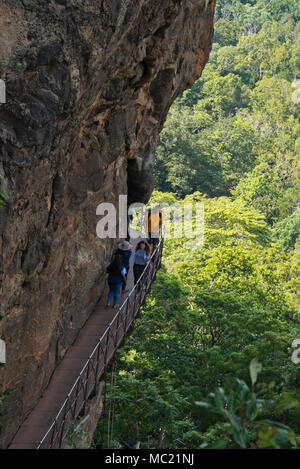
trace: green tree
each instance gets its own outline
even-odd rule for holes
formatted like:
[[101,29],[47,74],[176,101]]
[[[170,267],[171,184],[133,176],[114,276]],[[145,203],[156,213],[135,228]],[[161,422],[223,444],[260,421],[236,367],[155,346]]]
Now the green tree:
[[[258,373],[261,372],[262,366],[254,358],[250,364],[251,384],[251,390],[245,381],[236,379],[235,386],[233,386],[227,391],[220,386],[216,392],[209,395],[212,402],[196,402],[197,405],[223,417],[229,424],[227,428],[231,439],[230,445],[224,438],[225,434],[222,440],[214,441],[212,447],[222,448],[231,447],[235,444],[239,448],[270,448],[281,449],[279,448],[297,447],[296,436],[292,429],[287,426],[264,417],[278,409],[289,409],[293,407],[299,406],[299,402],[292,398],[285,397],[282,401],[275,398],[271,400],[261,399],[255,392],[255,385]],[[205,442],[202,447],[207,448],[208,446]],[[272,382],[270,388],[275,387]]]

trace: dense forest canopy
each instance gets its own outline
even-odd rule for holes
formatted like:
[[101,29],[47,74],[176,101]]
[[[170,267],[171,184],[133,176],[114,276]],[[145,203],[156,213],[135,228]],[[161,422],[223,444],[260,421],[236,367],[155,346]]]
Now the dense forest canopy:
[[300,107],[292,86],[300,67],[300,24],[296,22],[300,12],[299,2],[285,2],[263,2],[220,1],[218,2],[214,46],[202,78],[173,105],[161,136],[156,167],[157,189],[166,192],[173,192],[181,197],[199,191],[212,197],[229,196],[240,197],[265,214],[268,222],[274,223],[293,213],[299,204],[299,179],[300,125],[299,121]]
[[300,76],[300,3],[296,0],[217,0],[215,37],[210,59],[201,78],[174,103],[162,132],[157,153],[156,175],[157,186],[152,198],[153,203],[170,202],[203,201],[205,206],[205,233],[203,249],[189,250],[181,239],[165,240],[164,264],[132,336],[118,353],[116,375],[114,412],[100,422],[94,441],[116,448],[139,447],[150,448],[197,448],[216,447],[285,448],[300,445],[300,366],[291,361],[293,339],[300,338],[300,283],[300,205],[299,201],[300,179],[300,106],[296,81]]

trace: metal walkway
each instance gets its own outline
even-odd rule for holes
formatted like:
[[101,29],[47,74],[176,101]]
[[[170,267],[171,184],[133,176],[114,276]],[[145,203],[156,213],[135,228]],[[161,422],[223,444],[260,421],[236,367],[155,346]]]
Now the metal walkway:
[[[53,373],[48,386],[36,406],[21,426],[8,449],[58,449],[62,447],[66,434],[71,423],[78,417],[86,402],[93,393],[104,374],[108,365],[114,356],[116,351],[122,344],[142,305],[160,266],[163,246],[163,239],[161,239],[141,277],[134,287],[132,265],[129,272],[127,283],[130,290],[129,294],[120,296],[122,303],[119,310],[105,307],[106,291],[102,296],[97,306],[79,333],[77,338]],[[141,239],[136,239],[134,244]]]

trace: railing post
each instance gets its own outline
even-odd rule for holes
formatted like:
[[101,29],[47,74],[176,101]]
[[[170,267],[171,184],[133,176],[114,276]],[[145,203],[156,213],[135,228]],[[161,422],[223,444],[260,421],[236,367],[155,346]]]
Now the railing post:
[[105,347],[104,351],[105,349],[104,356],[104,365],[106,369],[107,366],[107,357],[109,342],[109,338],[110,328],[108,328],[107,331],[106,343]]
[[128,325],[128,320],[127,322],[129,315],[129,311],[128,311],[130,307],[130,301],[128,297],[127,302],[125,314],[125,334],[127,333]]
[[59,448],[60,450],[63,442],[64,427],[65,427],[67,411],[67,405],[69,401],[69,396],[68,396],[66,404],[64,410],[64,416],[62,421],[60,434],[59,439]]
[[78,399],[78,391],[80,380],[78,380],[74,393],[75,395],[74,401],[74,405],[75,406],[71,407],[71,414],[72,418],[75,418],[76,412],[77,403]]
[[85,369],[86,379],[85,378],[84,389],[83,387],[84,391],[83,397],[84,401],[83,407],[85,407],[86,402],[87,398],[88,387],[90,374],[90,359],[87,366]]
[[97,352],[96,364],[95,377],[95,386],[96,388],[98,378],[99,366],[99,360],[100,352],[100,348],[98,345]]
[[118,334],[119,326],[120,316],[120,312],[118,312],[116,324],[116,332],[114,338],[114,346],[115,350],[116,350],[118,342]]
[[135,293],[135,297],[133,311],[133,320],[136,315],[136,311],[137,305],[139,302],[141,287],[141,283],[142,285],[141,279],[139,279],[137,284],[136,286]]
[[[53,443],[54,439],[55,431],[57,432],[56,426],[57,428],[57,421],[55,420],[53,427],[53,429],[50,442],[49,448],[50,450],[53,446]],[[40,448],[42,445],[42,443],[40,443]]]

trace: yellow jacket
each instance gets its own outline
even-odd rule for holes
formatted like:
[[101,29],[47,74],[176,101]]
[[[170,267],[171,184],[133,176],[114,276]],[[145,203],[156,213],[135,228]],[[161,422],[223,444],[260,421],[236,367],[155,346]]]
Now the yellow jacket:
[[155,233],[161,228],[164,217],[163,213],[160,211],[158,212],[148,212],[145,217],[144,225],[147,233]]

